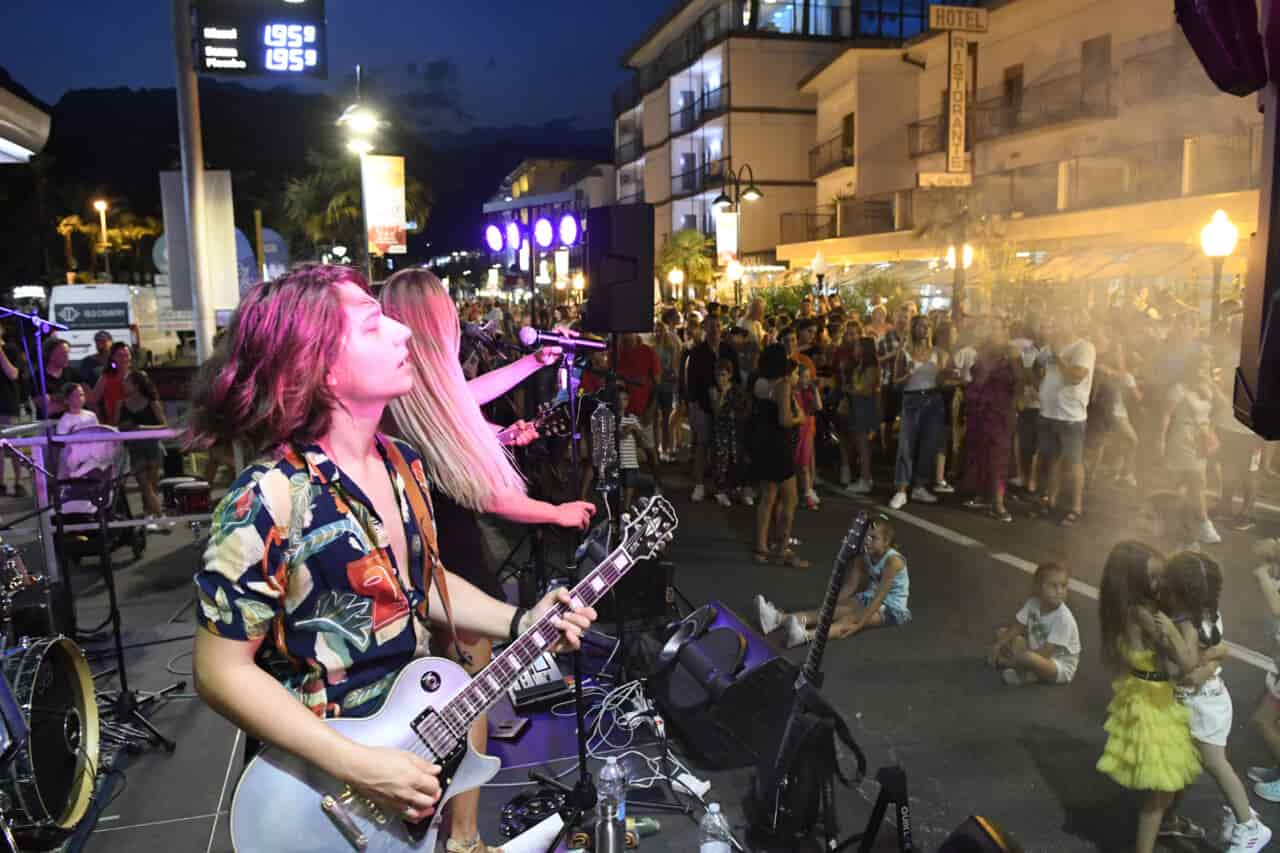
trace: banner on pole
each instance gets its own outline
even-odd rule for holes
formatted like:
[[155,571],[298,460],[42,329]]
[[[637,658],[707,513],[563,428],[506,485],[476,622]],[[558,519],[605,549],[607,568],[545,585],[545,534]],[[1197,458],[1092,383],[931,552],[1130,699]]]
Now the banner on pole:
[[367,155],[361,159],[362,193],[367,233],[368,253],[381,255],[406,253],[406,208],[404,158],[399,156]]
[[963,34],[953,31],[949,37],[948,112],[947,153],[946,172],[966,172],[964,160],[966,140],[967,98],[968,82],[967,78],[968,58],[967,39]]
[[739,215],[736,211],[726,210],[716,210],[714,214],[715,218],[715,233],[717,262],[721,267],[737,256],[739,243],[738,239]]

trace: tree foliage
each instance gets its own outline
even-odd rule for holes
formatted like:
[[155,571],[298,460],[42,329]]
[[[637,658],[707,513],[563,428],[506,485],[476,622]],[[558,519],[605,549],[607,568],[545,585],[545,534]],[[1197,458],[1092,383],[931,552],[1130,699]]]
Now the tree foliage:
[[[684,288],[693,288],[701,297],[714,280],[716,272],[714,261],[714,240],[695,229],[682,229],[668,236],[658,254],[657,261],[659,282],[664,293],[671,287],[666,276],[673,269],[682,269],[685,275]],[[682,294],[670,294],[678,299]]]

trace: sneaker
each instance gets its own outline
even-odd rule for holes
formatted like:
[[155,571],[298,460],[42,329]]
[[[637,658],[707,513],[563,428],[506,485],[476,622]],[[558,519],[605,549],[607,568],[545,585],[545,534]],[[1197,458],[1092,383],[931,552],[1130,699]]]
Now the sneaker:
[[940,494],[950,494],[955,492],[954,487],[949,484],[946,480],[936,482],[933,486],[933,492]]
[[691,497],[692,502],[700,502],[704,500],[706,496],[706,492],[703,485],[696,485],[693,490]]
[[1259,782],[1255,784],[1254,789],[1255,794],[1260,798],[1266,801],[1274,803],[1280,803],[1280,779],[1274,779],[1270,781]]
[[1203,828],[1189,819],[1182,816],[1170,816],[1166,814],[1166,820],[1159,826],[1158,837],[1170,837],[1194,840],[1203,840],[1207,838],[1207,834]]
[[1253,529],[1257,524],[1256,520],[1248,516],[1239,516],[1232,521],[1230,525],[1233,530],[1241,532],[1245,532]]
[[1247,770],[1247,777],[1254,782],[1270,782],[1280,779],[1280,767],[1264,766],[1250,766]]
[[852,480],[851,469],[849,465],[842,465],[840,471],[840,477],[839,482],[842,487],[848,487]]
[[1007,668],[1001,671],[1002,680],[1007,686],[1018,687],[1025,686],[1034,682],[1034,677],[1029,674],[1030,678],[1021,674],[1012,668]]
[[1024,480],[1020,477],[1013,477],[1008,480],[1008,485],[1017,488],[1023,488],[1024,484]]
[[1197,541],[1207,544],[1217,544],[1222,541],[1221,537],[1214,526],[1211,520],[1205,519],[1199,526],[1197,536]]
[[1247,823],[1237,823],[1233,830],[1228,849],[1228,853],[1256,853],[1268,844],[1272,836],[1272,831],[1258,819],[1255,814]]
[[902,508],[907,502],[907,494],[903,491],[897,491],[891,499],[889,503],[889,507],[896,510]]
[[713,496],[717,503],[723,507],[732,507],[732,502],[728,495],[722,492],[718,492]]
[[817,511],[821,505],[820,501],[817,497],[806,494],[803,499],[803,503],[807,509]]
[[[1229,805],[1222,805],[1223,815],[1218,837],[1216,841],[1220,846],[1225,848],[1232,843],[1234,833],[1238,825],[1233,809]],[[1251,808],[1251,822],[1258,821],[1259,817],[1258,813]],[[1260,845],[1253,849],[1259,849]]]
[[759,623],[763,634],[770,634],[781,625],[787,616],[777,608],[762,595],[757,594],[754,599]]
[[929,504],[937,503],[939,499],[924,486],[918,486],[913,489],[911,493],[911,500]]
[[975,497],[965,500],[962,504],[963,507],[975,510],[985,510],[990,509],[992,505],[990,501]]
[[744,490],[740,493],[740,500],[743,505],[749,507],[753,507],[755,504],[755,500],[750,490]]
[[809,642],[809,636],[802,623],[796,615],[792,615],[787,617],[784,623],[784,627],[786,632],[786,646],[788,649],[803,645]]
[[848,490],[851,494],[860,495],[869,494],[873,489],[873,481],[868,478],[862,478],[851,485]]

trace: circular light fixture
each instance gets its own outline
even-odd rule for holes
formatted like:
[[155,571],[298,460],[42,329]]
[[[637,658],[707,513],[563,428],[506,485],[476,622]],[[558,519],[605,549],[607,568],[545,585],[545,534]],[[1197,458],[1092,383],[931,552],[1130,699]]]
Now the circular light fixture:
[[93,201],[93,206],[95,210],[100,213],[106,211],[108,207],[107,202],[101,199]]
[[753,202],[758,200],[763,197],[762,191],[758,189],[754,183],[751,183],[742,193],[742,199],[749,202]]
[[554,237],[551,221],[545,218],[540,218],[535,222],[534,229],[534,239],[538,247],[545,249],[550,247],[553,241]]
[[571,246],[577,242],[579,235],[579,227],[577,218],[572,214],[566,214],[561,219],[559,223],[559,235],[562,245]]
[[501,231],[495,224],[490,224],[485,229],[485,241],[490,251],[496,253],[501,251],[503,247],[503,236]]
[[732,200],[722,191],[712,202],[711,206],[715,209],[720,210],[731,208],[733,204]]
[[516,222],[512,221],[506,225],[506,245],[509,250],[519,250],[521,243],[521,234],[519,226]]
[[1202,229],[1200,234],[1202,249],[1205,255],[1211,258],[1220,258],[1232,255],[1238,239],[1238,227],[1233,224],[1224,210],[1219,209],[1214,213],[1210,222]]

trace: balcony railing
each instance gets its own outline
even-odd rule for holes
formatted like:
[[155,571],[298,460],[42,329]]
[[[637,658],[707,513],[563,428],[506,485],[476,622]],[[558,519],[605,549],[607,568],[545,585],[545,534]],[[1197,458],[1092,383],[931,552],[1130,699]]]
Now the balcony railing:
[[891,196],[860,199],[841,199],[832,204],[816,210],[783,213],[780,218],[781,242],[785,244],[891,232],[895,230],[894,200]]
[[1168,97],[1184,97],[1192,95],[1214,95],[1219,93],[1180,32],[1173,32],[1171,45],[1132,56],[1122,64],[1117,83],[1118,93],[1125,103],[1136,104]]
[[844,134],[838,134],[825,142],[811,148],[809,152],[809,175],[812,180],[843,167],[854,165],[854,155],[853,146],[844,144]]
[[1111,74],[1092,77],[1077,73],[1022,89],[1015,97],[1000,96],[975,103],[972,108],[971,138],[975,143],[1019,132],[1087,118],[1098,118],[1114,115]]
[[624,165],[638,159],[645,152],[641,138],[633,138],[619,144],[615,150],[615,164],[619,166]]
[[729,165],[728,158],[707,162],[694,169],[671,176],[671,196],[685,196],[699,192],[704,189],[722,184]]
[[726,111],[730,103],[729,92],[729,84],[724,84],[716,89],[704,92],[691,103],[671,113],[670,123],[672,135],[687,132],[700,123]]
[[910,157],[914,158],[944,151],[945,128],[942,115],[938,115],[929,118],[914,122],[908,125],[908,144]]

